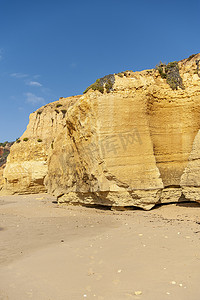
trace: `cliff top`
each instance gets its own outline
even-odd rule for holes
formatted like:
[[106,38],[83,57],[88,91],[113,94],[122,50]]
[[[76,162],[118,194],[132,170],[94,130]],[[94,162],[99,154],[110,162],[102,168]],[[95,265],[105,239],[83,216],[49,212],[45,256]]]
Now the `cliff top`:
[[[187,84],[183,81],[187,81],[188,75],[196,75],[194,79],[198,80],[200,77],[200,72],[199,68],[200,60],[200,53],[194,54],[185,59],[178,62],[177,61],[166,63],[161,62],[153,69],[138,71],[135,72],[131,70],[124,71],[116,74],[110,74],[96,80],[96,82],[89,86],[84,92],[85,95],[89,90],[98,91],[102,93],[109,93],[117,89],[121,89],[124,81],[123,79],[128,79],[139,80],[144,77],[155,80],[157,79],[157,84],[159,84],[159,79],[164,79],[169,86],[173,90],[184,89]],[[127,85],[125,83],[125,88]]]

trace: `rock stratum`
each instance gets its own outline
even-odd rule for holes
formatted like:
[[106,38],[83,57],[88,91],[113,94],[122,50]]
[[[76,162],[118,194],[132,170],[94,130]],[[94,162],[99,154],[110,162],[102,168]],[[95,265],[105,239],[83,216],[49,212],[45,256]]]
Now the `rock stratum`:
[[198,63],[200,59],[200,54],[197,54],[178,62],[179,72],[181,79],[181,86],[172,89],[169,84],[169,80],[157,70],[147,70],[139,72],[127,71],[119,74],[109,75],[109,81],[99,80],[104,88],[100,90],[93,88],[88,89],[84,95],[60,99],[43,107],[31,114],[28,126],[22,137],[12,146],[3,175],[4,185],[0,193],[32,193],[47,192],[57,196],[59,202],[90,204],[113,206],[135,206],[149,210],[156,204],[160,203],[179,202],[188,200],[200,202],[200,77]]

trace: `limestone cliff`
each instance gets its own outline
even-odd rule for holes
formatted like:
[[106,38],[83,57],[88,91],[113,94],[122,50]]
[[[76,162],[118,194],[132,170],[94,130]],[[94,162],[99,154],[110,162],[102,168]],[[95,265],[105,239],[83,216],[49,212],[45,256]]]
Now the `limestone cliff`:
[[3,193],[38,193],[47,191],[47,189],[44,185],[44,179],[47,174],[48,168],[47,163],[47,159],[55,138],[65,125],[65,116],[67,109],[80,97],[62,98],[58,101],[46,105],[30,115],[29,122],[27,129],[19,140],[11,147],[11,151],[7,161],[6,167],[4,171],[4,184]]
[[14,142],[3,142],[5,143],[0,143],[0,192],[3,187],[3,172],[6,164],[7,158],[10,152],[10,149]]
[[[180,87],[172,89],[169,84],[169,78],[165,79],[157,70],[148,70],[140,72],[129,71],[109,77],[109,82],[104,78],[96,83],[82,96],[61,99],[57,102],[51,103],[31,115],[29,124],[26,131],[18,143],[13,146],[4,173],[5,186],[3,190],[17,193],[47,191],[57,196],[60,202],[109,205],[110,206],[138,206],[148,210],[157,203],[184,201],[185,197],[192,200],[200,200],[200,145],[198,132],[200,128],[200,78],[196,61],[200,60],[200,54],[178,62],[180,75],[182,79]],[[105,88],[97,89],[102,82]]]
[[0,167],[0,192],[3,188],[4,182],[3,177],[3,173],[5,166],[6,165],[4,165]]

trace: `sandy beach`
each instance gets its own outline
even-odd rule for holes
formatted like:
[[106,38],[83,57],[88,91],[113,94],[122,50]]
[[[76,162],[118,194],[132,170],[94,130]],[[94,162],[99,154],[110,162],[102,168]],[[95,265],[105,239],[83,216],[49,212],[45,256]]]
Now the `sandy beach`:
[[25,300],[29,299],[40,300],[69,300],[87,299],[110,300],[136,299],[147,300],[189,300],[198,300],[200,293],[199,279],[200,273],[200,205],[196,203],[190,203],[174,204],[159,206],[150,211],[137,210],[116,211],[100,208],[91,208],[79,206],[61,205],[51,202],[56,200],[51,196],[46,194],[34,195],[0,196],[0,300]]

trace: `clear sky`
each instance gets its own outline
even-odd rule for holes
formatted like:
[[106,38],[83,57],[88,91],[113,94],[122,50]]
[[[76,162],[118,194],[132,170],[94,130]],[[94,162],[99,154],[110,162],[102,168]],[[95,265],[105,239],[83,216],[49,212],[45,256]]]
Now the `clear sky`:
[[16,140],[24,132],[28,123],[29,114],[44,104],[57,100],[62,97],[80,94],[99,77],[109,74],[127,70],[139,70],[153,68],[161,61],[167,62],[176,60],[180,60],[200,51],[199,31],[200,27],[200,0],[170,0],[166,1],[158,0],[72,0],[0,0],[0,134],[0,142]]

